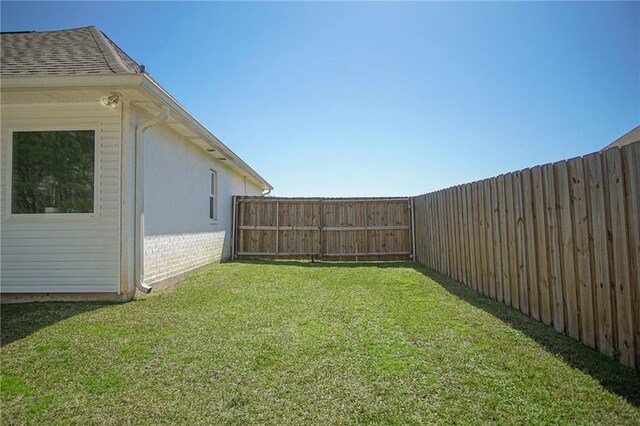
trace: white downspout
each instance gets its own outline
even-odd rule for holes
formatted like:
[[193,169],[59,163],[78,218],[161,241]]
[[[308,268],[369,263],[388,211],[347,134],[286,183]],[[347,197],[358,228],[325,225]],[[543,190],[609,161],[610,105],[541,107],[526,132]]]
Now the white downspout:
[[141,123],[136,127],[135,140],[136,163],[135,166],[135,206],[136,212],[135,225],[136,229],[135,238],[135,251],[136,255],[135,262],[135,279],[136,287],[142,292],[146,294],[151,292],[152,288],[144,283],[144,134],[145,130],[167,120],[170,115],[170,108],[164,105],[159,115]]

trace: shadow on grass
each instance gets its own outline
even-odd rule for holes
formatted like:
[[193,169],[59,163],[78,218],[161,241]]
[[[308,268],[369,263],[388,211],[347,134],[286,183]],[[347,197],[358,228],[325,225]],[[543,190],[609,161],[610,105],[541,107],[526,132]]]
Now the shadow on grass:
[[436,282],[451,294],[477,308],[481,309],[514,328],[524,333],[541,345],[549,352],[560,357],[570,366],[580,370],[594,378],[606,389],[621,396],[636,407],[640,407],[640,372],[620,364],[568,337],[558,333],[553,329],[527,316],[516,310],[482,295],[454,280],[420,265],[415,264],[414,269]]
[[318,261],[312,262],[308,260],[284,260],[235,260],[231,262],[236,263],[262,265],[287,266],[291,266],[315,268],[324,268],[328,267],[333,268],[349,268],[366,267],[389,268],[404,268],[415,269],[417,264],[407,261],[362,261],[358,262],[354,261]]
[[35,332],[41,329],[80,314],[116,304],[118,302],[35,302],[31,303],[7,304],[0,305],[0,348],[15,341],[22,339]]
[[[640,406],[640,372],[628,368],[610,359],[570,338],[557,333],[552,329],[499,302],[490,299],[445,276],[412,262],[311,262],[288,260],[243,260],[236,263],[266,265],[289,266],[308,268],[358,268],[362,267],[393,268],[410,268],[424,275],[461,300],[494,316],[515,329],[519,330],[540,344],[549,352],[561,358],[570,366],[580,370],[594,378],[606,389],[624,398],[636,407]],[[80,314],[116,304],[118,302],[44,302],[42,303],[8,304],[0,305],[0,347],[19,340],[43,328]]]
[[410,262],[308,262],[281,260],[243,260],[239,263],[279,265],[288,265],[300,267],[321,268],[325,267],[336,268],[376,267],[383,268],[410,268],[424,275],[437,283],[448,292],[467,303],[488,313],[499,319],[513,328],[521,331],[541,345],[549,352],[561,358],[570,366],[580,370],[594,378],[607,390],[619,395],[635,406],[640,407],[640,372],[627,367],[612,360],[572,339],[504,304],[493,300],[480,294],[456,281],[416,263]]

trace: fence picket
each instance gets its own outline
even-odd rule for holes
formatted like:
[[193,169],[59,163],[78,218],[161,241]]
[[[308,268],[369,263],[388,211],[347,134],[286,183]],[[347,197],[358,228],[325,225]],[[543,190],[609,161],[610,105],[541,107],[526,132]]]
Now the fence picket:
[[594,319],[593,288],[591,269],[591,263],[589,233],[589,208],[586,189],[583,158],[575,158],[568,161],[572,186],[573,217],[575,234],[574,246],[578,284],[578,292],[580,303],[580,333],[582,342],[589,347],[596,348],[596,343]]
[[467,213],[467,224],[469,243],[469,259],[470,263],[469,266],[470,282],[468,283],[468,287],[476,289],[478,280],[476,266],[477,265],[476,254],[475,237],[473,219],[473,214],[474,208],[472,190],[472,184],[465,185],[466,191],[465,197],[467,201],[467,205],[466,209]]
[[629,244],[629,256],[631,285],[631,300],[635,346],[635,364],[636,368],[640,368],[640,165],[640,142],[622,147],[623,167],[625,174],[625,190],[627,201],[627,209],[626,213]]
[[484,181],[485,205],[486,235],[488,256],[487,257],[487,263],[489,283],[489,294],[492,299],[497,299],[496,270],[495,253],[494,249],[495,247],[493,227],[493,210],[492,179],[488,179]]
[[521,172],[514,173],[514,189],[515,211],[516,233],[517,270],[519,301],[520,311],[528,315],[530,311],[529,308],[529,292],[528,279],[529,275],[527,269],[527,258],[525,234],[526,233],[525,226],[524,207],[525,209],[523,186],[523,176]]
[[552,313],[551,298],[549,282],[548,257],[548,251],[546,231],[545,204],[545,198],[542,177],[542,168],[538,166],[531,169],[532,177],[533,203],[534,203],[533,212],[536,246],[537,270],[537,278],[539,295],[540,313],[541,320],[545,325],[550,325],[552,321]]
[[609,258],[608,239],[609,227],[607,221],[605,193],[601,157],[600,153],[595,153],[584,158],[586,183],[588,191],[591,244],[590,250],[592,266],[595,302],[596,340],[598,350],[602,353],[611,357],[613,348],[612,344],[613,334],[611,314],[612,307],[610,270],[609,269]]
[[525,230],[526,260],[526,267],[528,275],[528,287],[529,309],[531,316],[539,322],[540,319],[539,288],[537,274],[537,259],[535,235],[534,220],[534,216],[535,212],[533,204],[531,176],[531,169],[524,169],[522,172],[522,184],[524,212]]
[[631,266],[629,254],[629,248],[626,223],[625,183],[621,150],[617,148],[611,148],[604,153],[605,167],[608,173],[605,177],[608,195],[608,211],[610,216],[612,275],[612,285],[615,296],[615,309],[611,312],[616,315],[613,319],[616,326],[617,339],[614,345],[618,352],[622,363],[631,367],[635,367],[632,298]]
[[549,282],[551,301],[553,316],[553,326],[555,330],[561,333],[565,331],[564,308],[564,297],[560,255],[560,230],[558,227],[558,211],[556,197],[554,166],[549,164],[542,167],[542,172],[545,200],[545,229],[548,246],[549,262]]
[[513,192],[513,173],[505,174],[505,198],[506,204],[505,208],[507,228],[507,236],[508,242],[507,246],[508,254],[507,259],[509,275],[509,283],[511,298],[511,306],[516,309],[520,309],[519,299],[518,276],[518,264],[516,234],[516,225],[515,208]]
[[[495,187],[497,208],[494,223],[497,234],[495,237],[497,241],[497,281],[499,283],[498,294],[498,301],[504,302],[505,304],[510,305],[510,290],[509,285],[507,252],[506,248],[507,242],[506,231],[507,233],[506,218],[506,214],[504,182],[504,175],[501,175],[496,178],[496,185]],[[497,219],[497,226],[495,224]]]

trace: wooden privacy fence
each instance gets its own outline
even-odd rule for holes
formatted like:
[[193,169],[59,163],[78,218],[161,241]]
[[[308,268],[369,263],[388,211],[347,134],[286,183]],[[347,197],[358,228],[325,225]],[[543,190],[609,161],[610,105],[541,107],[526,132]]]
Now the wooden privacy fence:
[[629,366],[637,368],[640,362],[640,143],[524,170],[415,197],[416,261],[460,281],[478,292],[504,303]]
[[234,197],[234,240],[232,244],[234,257],[249,258],[315,257],[328,260],[412,260],[412,219],[411,198],[368,198],[364,199],[312,198]]

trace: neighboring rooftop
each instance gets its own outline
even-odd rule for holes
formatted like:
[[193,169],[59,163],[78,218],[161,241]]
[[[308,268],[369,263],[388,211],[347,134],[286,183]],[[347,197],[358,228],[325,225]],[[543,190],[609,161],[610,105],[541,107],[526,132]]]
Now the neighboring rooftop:
[[141,67],[105,35],[94,26],[57,31],[35,32],[11,32],[1,33],[0,44],[1,57],[0,62],[0,76],[40,76],[63,75],[100,75],[141,73]]
[[601,149],[604,150],[614,147],[619,147],[640,141],[640,125],[630,131],[620,137],[610,144]]

